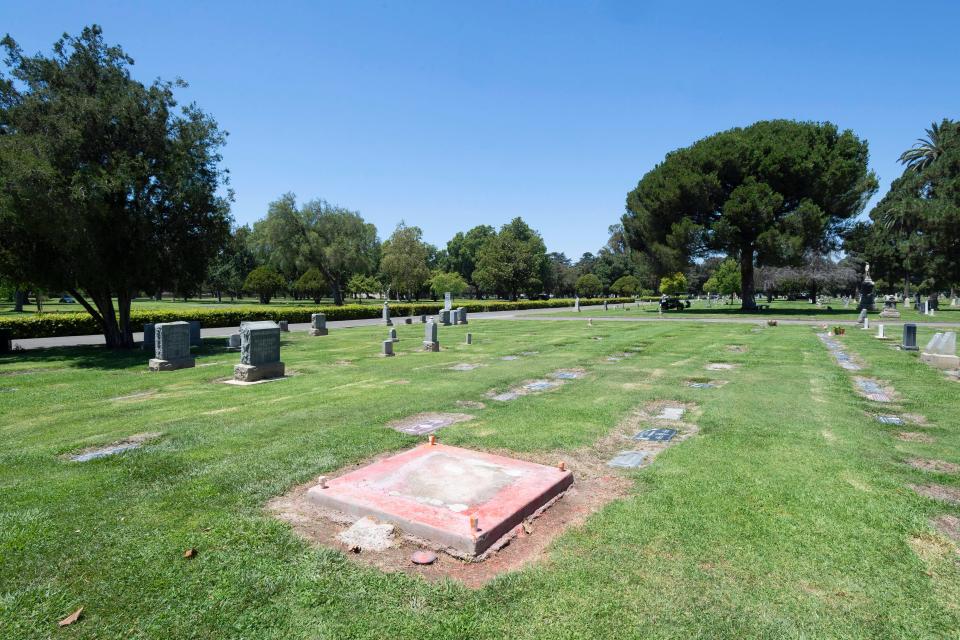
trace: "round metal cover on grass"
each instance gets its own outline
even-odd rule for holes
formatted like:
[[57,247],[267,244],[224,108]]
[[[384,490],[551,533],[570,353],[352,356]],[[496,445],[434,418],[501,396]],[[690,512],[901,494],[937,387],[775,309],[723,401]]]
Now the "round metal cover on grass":
[[430,551],[420,550],[413,553],[410,560],[415,564],[420,565],[429,565],[433,563],[437,560],[437,555]]

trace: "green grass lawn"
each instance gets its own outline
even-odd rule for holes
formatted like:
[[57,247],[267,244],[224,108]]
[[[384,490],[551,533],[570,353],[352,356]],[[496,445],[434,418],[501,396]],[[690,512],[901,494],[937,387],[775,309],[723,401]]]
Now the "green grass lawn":
[[[182,310],[228,308],[240,306],[260,306],[259,298],[239,298],[232,300],[225,296],[221,301],[211,297],[200,299],[175,300],[168,298],[158,301],[151,298],[137,298],[132,303],[132,310]],[[77,303],[62,303],[56,300],[43,302],[44,313],[65,312],[84,312],[83,307]],[[277,297],[270,301],[269,307],[300,306],[315,306],[313,299],[297,300],[290,298]],[[36,312],[36,306],[32,303],[26,306],[23,313],[18,313],[13,310],[13,303],[4,300],[0,305],[0,317],[8,316],[15,317]],[[383,305],[383,299],[359,299],[347,298],[345,304]],[[333,305],[333,298],[324,298],[321,305]],[[461,304],[467,304],[471,301],[463,300]]]
[[[838,367],[810,327],[687,323],[488,321],[441,329],[441,353],[417,352],[422,327],[399,325],[398,358],[378,357],[383,328],[340,329],[324,339],[284,333],[283,357],[292,378],[246,388],[222,385],[239,356],[207,339],[193,369],[149,374],[146,353],[113,354],[94,347],[31,351],[0,358],[0,638],[747,638],[948,638],[960,630],[960,558],[955,544],[933,531],[928,520],[943,514],[960,515],[960,508],[915,495],[906,485],[934,482],[960,487],[958,476],[918,471],[902,461],[914,456],[960,463],[956,382],[856,329],[842,339],[867,365],[862,374],[890,382],[901,396],[899,411],[925,415],[933,443],[903,442],[867,413],[879,409],[853,391],[852,374]],[[439,432],[444,443],[513,452],[520,457],[587,446],[611,431],[636,407],[654,399],[697,403],[699,434],[669,449],[639,471],[612,471],[632,479],[632,491],[554,541],[549,560],[503,576],[479,590],[380,571],[350,562],[341,551],[309,546],[263,508],[269,499],[324,472],[420,442],[383,426],[389,421],[423,411],[468,411],[478,417]],[[455,404],[562,367],[583,366],[591,375],[550,392],[470,411]],[[143,432],[161,432],[163,437],[142,449],[86,463],[65,462],[62,454]],[[729,380],[725,387],[697,390],[682,384],[692,376]],[[59,632],[55,622],[82,605],[80,622]],[[636,357],[607,363],[606,354],[642,345]],[[735,370],[705,372],[711,360],[740,364]],[[487,365],[465,373],[445,368],[461,361]],[[499,358],[519,351],[540,352],[514,361]],[[200,552],[190,561],[181,556],[191,546]],[[745,345],[746,353],[728,352],[729,344]],[[475,344],[462,345],[467,329]]]
[[[846,309],[842,302],[836,300],[823,303],[822,307],[803,301],[774,300],[768,310],[746,313],[741,311],[739,303],[729,305],[726,301],[712,302],[693,300],[690,308],[683,311],[670,311],[663,314],[668,317],[703,318],[760,318],[767,317],[785,319],[833,321],[845,321],[856,320],[859,314],[855,300]],[[960,322],[960,307],[949,307],[949,300],[941,298],[939,311],[932,318],[898,303],[897,309],[901,312],[901,322]],[[658,303],[648,302],[637,305],[631,304],[624,308],[619,305],[610,305],[607,311],[590,311],[594,317],[608,316],[613,317],[658,317]],[[871,313],[871,322],[879,322],[879,312],[883,307],[882,301],[877,301],[877,313]],[[548,309],[542,313],[569,313],[570,309],[558,310]]]

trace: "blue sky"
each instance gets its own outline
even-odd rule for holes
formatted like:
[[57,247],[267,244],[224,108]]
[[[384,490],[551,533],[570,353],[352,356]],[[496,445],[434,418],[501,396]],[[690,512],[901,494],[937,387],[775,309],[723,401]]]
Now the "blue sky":
[[454,2],[36,2],[0,3],[0,31],[9,32],[27,52],[46,51],[62,32],[76,33],[86,24],[101,23],[108,42],[121,44],[137,61],[133,74],[141,80],[182,77],[192,85],[178,95],[210,111],[231,135],[223,154],[237,195],[232,211],[240,224],[264,215],[268,202],[291,190],[302,200],[320,197],[361,212],[386,238],[400,220],[422,227],[427,240],[442,247],[455,232],[483,223],[499,226],[519,214],[542,233],[549,248],[575,256],[600,248],[622,213],[626,193],[669,151],[719,130],[774,117],[832,121],[867,139],[883,193],[900,171],[895,159],[933,120],[960,116],[958,1],[934,0],[920,4],[879,0],[864,2]]

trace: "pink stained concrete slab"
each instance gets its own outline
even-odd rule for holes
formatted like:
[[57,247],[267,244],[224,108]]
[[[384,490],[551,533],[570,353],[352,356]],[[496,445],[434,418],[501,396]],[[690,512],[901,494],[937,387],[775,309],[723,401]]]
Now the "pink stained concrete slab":
[[[328,481],[325,488],[319,485],[310,489],[307,494],[314,503],[359,517],[370,516],[380,521],[393,523],[407,533],[450,548],[467,556],[479,556],[520,523],[574,483],[571,471],[451,446],[425,444]],[[470,515],[478,517],[478,531],[471,531]]]

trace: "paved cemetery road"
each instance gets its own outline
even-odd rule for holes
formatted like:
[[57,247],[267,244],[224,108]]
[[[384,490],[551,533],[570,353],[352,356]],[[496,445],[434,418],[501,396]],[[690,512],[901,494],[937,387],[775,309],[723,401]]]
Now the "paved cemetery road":
[[[661,316],[633,317],[603,316],[602,305],[583,307],[581,313],[559,314],[546,314],[543,309],[535,309],[469,313],[469,319],[495,319],[508,320],[531,319],[551,321],[585,321],[589,318],[598,321],[633,322],[690,322],[713,323],[765,324],[769,317],[755,318],[734,317],[730,318],[709,318],[684,316],[678,313]],[[103,345],[104,339],[101,334],[92,335],[13,340],[14,349],[31,349],[87,345]],[[326,322],[329,329],[341,329],[364,326],[375,326],[383,323],[380,318]],[[237,331],[237,327],[219,327],[201,329],[201,338],[225,337]],[[826,323],[837,324],[837,321],[776,318],[779,323],[786,325],[818,325]],[[955,329],[960,328],[960,322],[915,322],[919,325]],[[289,324],[290,331],[307,331],[310,327],[309,323]],[[887,327],[899,327],[903,322],[884,322]],[[142,333],[138,332],[133,335],[136,341],[142,341]],[[846,325],[857,325],[852,321],[841,321]],[[394,318],[395,324],[399,318]]]

